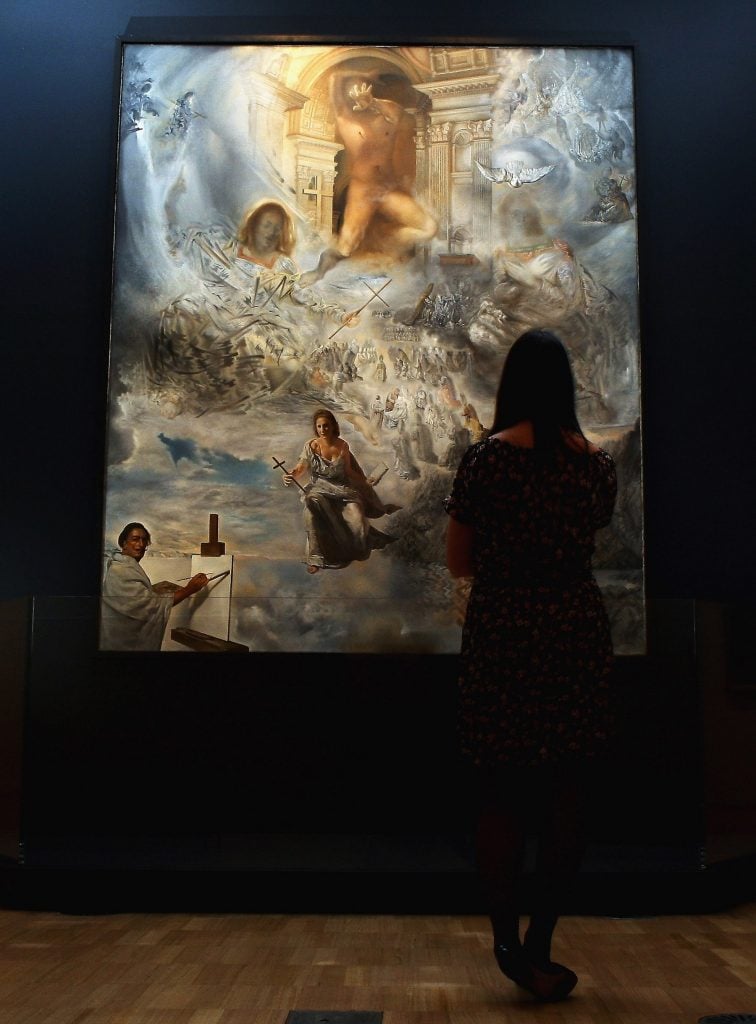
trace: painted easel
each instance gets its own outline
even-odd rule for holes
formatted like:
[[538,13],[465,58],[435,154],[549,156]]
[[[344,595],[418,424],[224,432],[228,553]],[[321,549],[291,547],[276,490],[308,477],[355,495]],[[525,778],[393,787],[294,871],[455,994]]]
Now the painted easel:
[[204,572],[211,580],[207,587],[193,597],[191,614],[188,625],[172,628],[170,634],[172,640],[196,651],[248,651],[249,647],[230,641],[231,617],[231,599],[233,580],[233,555],[225,554],[225,543],[218,540],[218,514],[209,514],[208,541],[200,543],[200,555],[191,555],[191,575]]

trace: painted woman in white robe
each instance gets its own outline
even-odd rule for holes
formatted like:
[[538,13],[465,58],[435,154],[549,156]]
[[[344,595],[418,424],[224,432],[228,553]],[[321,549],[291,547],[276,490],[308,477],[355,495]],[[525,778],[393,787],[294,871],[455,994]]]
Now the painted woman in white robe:
[[313,574],[324,568],[344,568],[353,561],[367,559],[372,550],[383,548],[394,539],[375,529],[368,521],[397,511],[400,506],[383,504],[373,488],[373,479],[365,475],[346,442],[340,436],[339,424],[332,412],[319,408],[312,419],[316,436],[306,443],[296,466],[282,480],[289,487],[307,472],[310,478],[310,484],[303,489],[304,517],[307,540],[305,560],[308,573]]

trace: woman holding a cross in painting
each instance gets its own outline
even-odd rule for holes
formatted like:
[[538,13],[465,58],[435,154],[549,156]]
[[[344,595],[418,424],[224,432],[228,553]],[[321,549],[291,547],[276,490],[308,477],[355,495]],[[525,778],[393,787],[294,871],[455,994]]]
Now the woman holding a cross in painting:
[[313,574],[324,568],[344,568],[353,561],[367,559],[372,550],[383,548],[394,539],[375,529],[368,521],[397,511],[400,506],[382,503],[372,486],[377,480],[366,476],[340,432],[338,421],[330,410],[321,408],[313,416],[314,437],[306,443],[296,466],[282,478],[285,486],[296,484],[307,471],[311,481],[303,490],[304,515],[307,538],[305,559],[308,573]]

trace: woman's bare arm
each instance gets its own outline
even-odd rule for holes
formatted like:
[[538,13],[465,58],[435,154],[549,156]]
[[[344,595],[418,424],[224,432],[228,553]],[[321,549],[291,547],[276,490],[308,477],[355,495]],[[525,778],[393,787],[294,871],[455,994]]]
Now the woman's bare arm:
[[453,577],[474,577],[473,558],[474,539],[475,535],[474,530],[471,526],[464,524],[450,516],[448,524],[446,543],[446,557],[447,567]]

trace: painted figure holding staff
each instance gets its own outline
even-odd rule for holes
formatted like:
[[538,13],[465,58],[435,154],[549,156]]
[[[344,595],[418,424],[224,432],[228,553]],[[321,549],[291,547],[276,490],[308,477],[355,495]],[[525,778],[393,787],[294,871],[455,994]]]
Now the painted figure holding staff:
[[[375,478],[366,476],[346,442],[340,435],[340,427],[333,412],[321,407],[315,411],[312,422],[315,436],[306,442],[299,460],[289,473],[278,459],[273,461],[283,472],[283,484],[288,487],[295,485],[302,491],[306,537],[305,561],[308,573],[313,574],[324,568],[344,568],[354,561],[366,560],[372,551],[386,546],[395,539],[375,529],[368,521],[396,512],[400,506],[383,503],[374,490]],[[309,473],[309,484],[303,487],[298,480]]]

